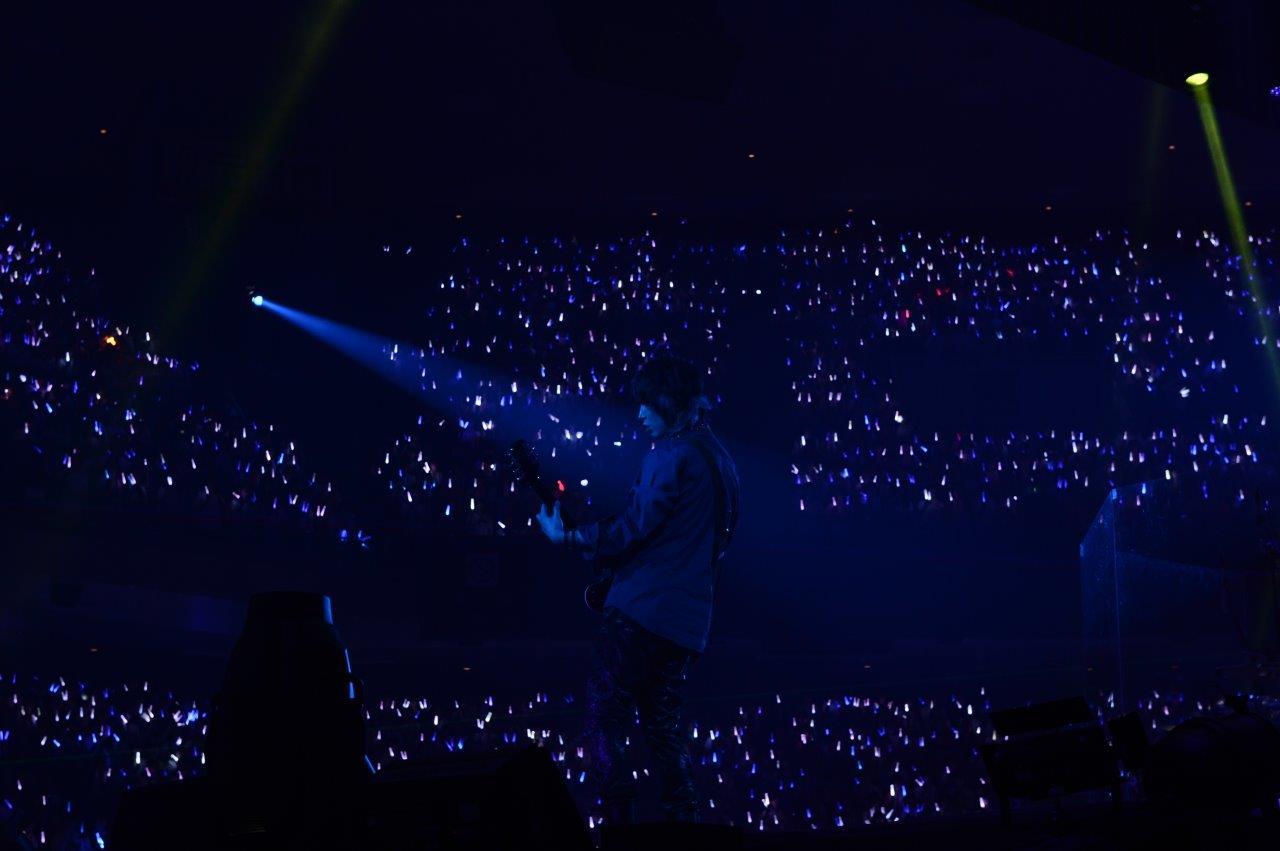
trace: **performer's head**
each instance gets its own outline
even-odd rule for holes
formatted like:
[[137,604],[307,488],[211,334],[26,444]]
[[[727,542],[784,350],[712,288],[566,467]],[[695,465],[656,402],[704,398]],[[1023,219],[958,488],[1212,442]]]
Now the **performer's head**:
[[653,436],[657,437],[679,431],[697,422],[710,405],[704,393],[701,373],[694,363],[666,352],[659,352],[645,360],[638,370],[631,384],[633,396],[640,406],[638,416]]

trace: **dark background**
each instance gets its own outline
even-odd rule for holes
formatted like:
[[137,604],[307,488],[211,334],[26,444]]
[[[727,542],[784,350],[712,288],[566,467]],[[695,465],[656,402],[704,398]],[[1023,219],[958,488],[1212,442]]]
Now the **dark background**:
[[[201,361],[211,395],[297,435],[310,460],[353,487],[418,410],[418,403],[296,331],[246,307],[247,290],[406,341],[422,338],[426,301],[456,239],[470,235],[655,233],[670,239],[756,238],[854,215],[894,227],[989,233],[1008,240],[1083,235],[1102,225],[1167,236],[1175,226],[1225,230],[1221,204],[1192,98],[1169,72],[1179,57],[1135,47],[1163,37],[1150,3],[1112,12],[1085,3],[1098,26],[1136,29],[1134,64],[1102,49],[1038,32],[1035,14],[1017,23],[980,4],[923,0],[888,3],[577,3],[328,3],[122,4],[23,3],[5,12],[0,36],[3,130],[0,134],[0,208],[34,224],[95,281],[86,294],[103,313],[154,330],[161,350]],[[834,523],[788,513],[784,478],[762,473],[748,499],[746,554],[720,608],[719,636],[805,653],[887,652],[895,640],[1074,641],[1079,625],[1077,545],[1097,505],[1053,502],[1010,523],[992,517],[933,520],[878,511]],[[523,579],[544,594],[513,617],[474,620],[437,589],[455,569],[410,545],[330,557],[312,575],[289,564],[291,548],[220,585],[215,561],[194,570],[130,573],[127,535],[95,565],[106,579],[234,598],[253,586],[313,581],[375,623],[377,592],[396,598],[429,637],[480,642],[476,622],[510,637],[581,639],[591,625],[576,603],[577,578],[530,540],[505,558],[531,560]],[[1128,414],[1098,401],[1109,370],[1088,351],[1039,349],[1016,364],[987,352],[910,351],[882,365],[924,417],[959,428],[1035,428],[1075,415],[1102,429]],[[1241,96],[1275,66],[1258,59],[1243,82],[1223,75],[1222,133],[1251,226],[1276,223],[1276,130],[1265,105]],[[741,358],[725,366],[719,426],[747,466],[771,463],[760,447],[787,433],[785,411],[754,378],[783,354],[781,340],[742,340]],[[1222,57],[1234,31],[1208,31],[1201,54]],[[381,246],[414,247],[413,259],[388,260]],[[69,555],[49,571],[82,569],[86,557]]]

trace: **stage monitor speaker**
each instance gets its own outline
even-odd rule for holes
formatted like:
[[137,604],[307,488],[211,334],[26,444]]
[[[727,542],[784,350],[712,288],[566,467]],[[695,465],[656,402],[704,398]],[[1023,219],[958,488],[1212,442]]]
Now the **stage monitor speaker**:
[[367,809],[370,848],[400,851],[404,849],[562,849],[566,851],[589,851],[592,845],[583,820],[560,774],[545,749],[532,747],[515,753],[492,753],[474,756],[458,754],[443,759],[384,768],[369,787]]
[[1001,798],[1022,798],[1039,799],[1110,786],[1118,782],[1117,761],[1107,742],[1102,724],[1075,725],[1058,730],[1044,731],[1009,740],[981,745],[980,752],[995,790]]
[[1103,725],[1082,698],[1068,698],[1026,707],[1020,707],[991,713],[993,726],[1002,739],[982,745],[979,750],[999,802],[1002,821],[1009,822],[1012,798],[1034,799],[1055,798],[1087,790],[1111,787],[1117,802],[1120,778],[1116,754],[1108,742]]
[[[342,849],[352,851],[477,851],[493,849],[556,849],[560,851],[591,851],[587,828],[547,751],[532,747],[518,752],[454,755],[447,758],[388,767],[340,807],[351,817],[331,811],[332,802],[319,802],[308,823],[293,831],[274,829],[266,822],[255,824],[237,816],[236,801],[205,777],[133,789],[124,796],[115,821],[110,847],[129,851],[230,851],[234,849]],[[325,827],[336,821],[353,827],[351,835]]]
[[1262,715],[1246,711],[1223,716],[1193,718],[1178,725],[1150,748],[1146,774],[1146,789],[1151,798],[1180,809],[1248,810],[1257,807],[1271,808],[1280,792],[1280,730]]
[[742,828],[723,825],[670,823],[658,822],[626,825],[605,825],[601,832],[601,851],[650,851],[655,848],[664,851],[740,851],[745,846]]
[[997,734],[1011,737],[1095,721],[1096,717],[1083,697],[1070,697],[1027,706],[994,711],[990,713],[991,724]]
[[1135,711],[1109,720],[1106,726],[1120,763],[1126,771],[1139,773],[1145,770],[1149,749],[1149,744],[1144,723],[1140,715]]
[[210,851],[218,846],[219,836],[216,808],[207,777],[175,782],[165,782],[130,789],[122,797],[111,828],[109,846],[120,851],[163,851],[180,847],[189,851]]

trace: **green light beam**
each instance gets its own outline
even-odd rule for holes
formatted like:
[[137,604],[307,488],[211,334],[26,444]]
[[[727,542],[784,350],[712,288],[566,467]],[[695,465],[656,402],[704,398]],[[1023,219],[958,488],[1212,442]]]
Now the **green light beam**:
[[1240,261],[1241,273],[1255,303],[1255,313],[1268,363],[1272,373],[1274,389],[1280,398],[1280,359],[1277,355],[1275,338],[1272,333],[1268,317],[1270,312],[1265,291],[1262,287],[1244,219],[1243,209],[1239,201],[1227,159],[1207,85],[1202,82],[1191,86],[1205,135],[1227,222],[1230,239]]
[[308,81],[324,55],[339,21],[350,0],[319,0],[321,6],[308,29],[290,73],[284,79],[265,117],[254,136],[246,161],[220,203],[212,223],[184,278],[176,289],[162,332],[173,332],[183,322],[213,263],[232,230],[268,163]]

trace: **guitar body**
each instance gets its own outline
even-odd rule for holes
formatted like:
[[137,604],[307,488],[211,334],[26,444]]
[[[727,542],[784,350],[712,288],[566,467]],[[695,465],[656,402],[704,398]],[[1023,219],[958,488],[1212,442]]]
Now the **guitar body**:
[[603,616],[605,603],[613,582],[613,575],[611,571],[606,571],[600,578],[586,586],[583,593],[584,601],[588,609]]
[[[541,475],[539,463],[531,447],[524,439],[515,442],[510,449],[513,473],[515,477],[534,491],[549,512],[561,495],[559,489]],[[613,570],[605,563],[601,568],[599,577],[585,587],[583,594],[584,602],[588,609],[599,614],[603,614],[605,602],[613,581]],[[568,523],[562,510],[561,517]]]
[[[515,442],[510,449],[514,477],[533,489],[548,511],[552,510],[561,493],[562,485],[553,485],[542,477],[537,459],[532,448],[524,439]],[[606,600],[614,581],[614,568],[618,556],[601,558],[597,561],[598,577],[586,586],[583,593],[584,602],[588,609],[598,614],[603,614]],[[721,524],[717,527],[712,549],[712,561],[713,567],[724,554],[732,537],[737,520],[736,506],[731,514],[727,513],[724,485],[717,476],[717,516]],[[715,470],[715,463],[705,446],[694,444],[699,446],[709,468]],[[566,526],[570,525],[562,509],[561,516],[565,520]]]

